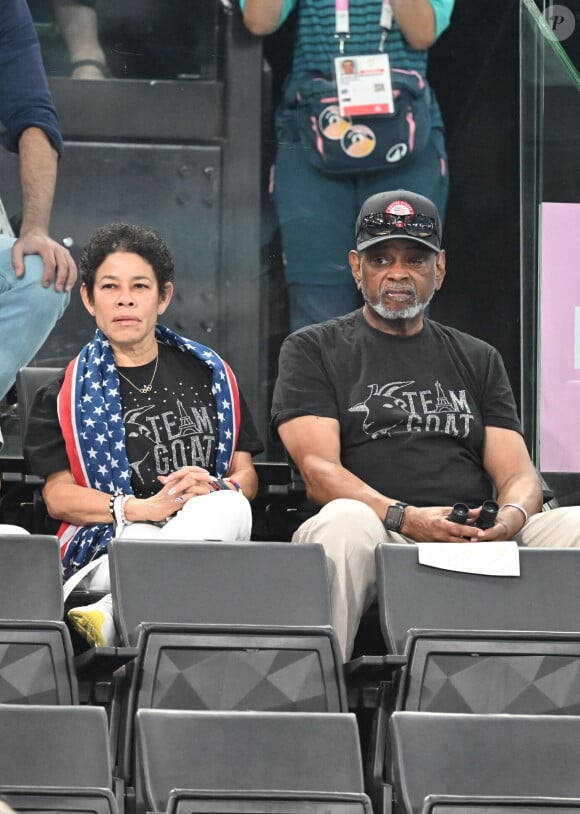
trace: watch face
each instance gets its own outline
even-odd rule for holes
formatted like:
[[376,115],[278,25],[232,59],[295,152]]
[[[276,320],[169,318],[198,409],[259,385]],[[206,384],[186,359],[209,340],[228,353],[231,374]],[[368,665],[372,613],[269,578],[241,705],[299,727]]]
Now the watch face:
[[392,531],[399,531],[402,525],[404,516],[404,506],[395,504],[390,506],[387,511],[384,523],[386,529]]

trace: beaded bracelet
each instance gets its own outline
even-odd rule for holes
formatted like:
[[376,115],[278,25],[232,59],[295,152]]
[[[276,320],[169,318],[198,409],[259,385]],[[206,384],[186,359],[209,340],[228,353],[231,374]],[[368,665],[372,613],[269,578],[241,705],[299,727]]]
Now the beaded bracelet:
[[129,499],[130,499],[134,496],[126,493],[122,498],[120,505],[120,510],[121,522],[124,526],[128,522],[126,517],[125,510],[126,505]]
[[115,525],[118,527],[122,527],[123,524],[121,508],[121,503],[123,499],[124,495],[115,495],[113,503],[113,514],[115,521]]
[[122,495],[116,495],[113,499],[113,515],[117,526],[122,527],[128,522],[125,513],[125,507],[129,499],[134,496],[130,494],[126,494]]
[[114,509],[115,495],[111,495],[109,501],[109,511],[114,520],[115,518],[115,513]]

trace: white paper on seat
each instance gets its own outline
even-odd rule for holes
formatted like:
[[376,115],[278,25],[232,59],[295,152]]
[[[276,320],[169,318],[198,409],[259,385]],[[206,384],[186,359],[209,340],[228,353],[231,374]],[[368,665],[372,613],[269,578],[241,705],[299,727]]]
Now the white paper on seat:
[[420,564],[445,570],[494,576],[520,576],[519,550],[516,541],[501,541],[499,542],[452,543],[418,543],[418,560]]

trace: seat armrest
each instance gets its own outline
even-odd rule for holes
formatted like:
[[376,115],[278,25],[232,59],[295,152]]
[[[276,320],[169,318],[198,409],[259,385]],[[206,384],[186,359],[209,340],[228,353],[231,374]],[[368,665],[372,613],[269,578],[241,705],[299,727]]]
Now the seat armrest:
[[91,648],[75,658],[75,667],[79,681],[101,681],[111,679],[115,671],[137,657],[139,651],[138,647],[120,646],[104,646]]
[[345,679],[350,687],[364,687],[368,685],[391,680],[393,672],[407,664],[407,657],[402,654],[389,654],[387,655],[361,656],[345,663],[344,668]]

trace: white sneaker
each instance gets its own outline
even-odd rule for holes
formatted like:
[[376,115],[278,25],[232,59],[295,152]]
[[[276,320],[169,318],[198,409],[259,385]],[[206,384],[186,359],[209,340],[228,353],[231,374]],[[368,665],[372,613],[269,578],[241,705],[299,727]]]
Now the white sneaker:
[[101,599],[94,603],[69,610],[67,617],[74,628],[91,646],[111,646],[116,644],[116,633],[113,615],[112,600],[111,594],[107,594]]

